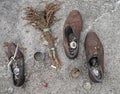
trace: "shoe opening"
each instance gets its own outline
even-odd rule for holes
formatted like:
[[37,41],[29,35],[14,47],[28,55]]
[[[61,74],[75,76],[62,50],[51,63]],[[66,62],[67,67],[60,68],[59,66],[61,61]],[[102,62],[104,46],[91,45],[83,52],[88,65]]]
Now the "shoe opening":
[[65,29],[65,36],[69,42],[69,39],[70,41],[69,37],[72,33],[73,35],[73,31],[71,26],[67,26]]
[[74,53],[75,55],[74,50],[79,46],[77,45],[78,39],[74,32],[72,27],[71,26],[67,26],[65,29],[65,36],[67,39],[67,41],[69,48],[70,55],[74,55]]
[[89,60],[88,64],[89,62],[90,67],[97,67],[99,65],[98,61],[98,57],[93,57]]
[[98,57],[93,57],[89,60],[88,64],[89,62],[90,70],[91,72],[94,77],[95,80],[99,82],[101,82],[102,78],[102,70],[99,65]]

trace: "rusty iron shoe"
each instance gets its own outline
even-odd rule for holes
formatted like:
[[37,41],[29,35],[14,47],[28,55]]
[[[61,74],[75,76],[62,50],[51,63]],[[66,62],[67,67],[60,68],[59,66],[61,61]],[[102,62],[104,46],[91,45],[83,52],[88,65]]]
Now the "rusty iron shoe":
[[85,48],[87,63],[88,70],[89,76],[92,81],[97,83],[101,83],[103,79],[104,69],[104,50],[102,44],[100,40],[95,32],[89,32],[86,37],[85,42]]
[[72,10],[68,16],[66,21],[65,22],[63,32],[63,41],[64,49],[66,56],[70,58],[71,59],[73,59],[77,57],[78,55],[79,49],[79,45],[80,35],[82,28],[82,19],[79,11],[77,10]]
[[17,45],[14,43],[5,43],[5,46],[9,47],[8,48],[7,53],[6,51],[9,60],[8,67],[12,74],[13,82],[15,86],[19,87],[23,85],[25,81],[25,77],[24,73],[25,75],[24,70],[25,70],[24,67],[24,57],[18,46],[19,45]]

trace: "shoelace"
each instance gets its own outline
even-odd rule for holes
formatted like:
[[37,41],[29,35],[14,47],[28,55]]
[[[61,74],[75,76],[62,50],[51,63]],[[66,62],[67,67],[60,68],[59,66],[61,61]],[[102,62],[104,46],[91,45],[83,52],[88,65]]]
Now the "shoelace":
[[17,47],[16,47],[14,55],[11,57],[11,59],[8,64],[8,71],[12,72],[11,71],[10,66],[13,62],[14,61],[15,61],[16,56],[18,52],[18,45],[17,43]]

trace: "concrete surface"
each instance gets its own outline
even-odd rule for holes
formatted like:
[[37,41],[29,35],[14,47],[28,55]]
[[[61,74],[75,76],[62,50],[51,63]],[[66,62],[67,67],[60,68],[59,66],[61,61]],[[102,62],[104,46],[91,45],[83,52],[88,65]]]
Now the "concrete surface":
[[[56,23],[52,28],[53,34],[58,36],[57,44],[57,48],[60,58],[62,62],[62,67],[58,70],[52,69],[50,66],[50,61],[48,60],[45,62],[36,62],[33,57],[34,53],[37,51],[47,52],[48,51],[47,47],[43,45],[43,40],[40,40],[41,31],[40,33],[39,30],[35,30],[33,27],[24,25],[27,23],[22,18],[24,15],[23,7],[24,8],[28,6],[32,6],[36,8],[42,9],[45,4],[41,3],[41,0],[0,0],[0,53],[1,51],[0,60],[0,94],[119,94],[120,90],[120,52],[119,54],[120,48],[120,0],[58,0],[60,1],[65,1],[62,5],[60,10],[56,13],[57,18],[62,18],[62,20]],[[84,41],[86,34],[91,30],[96,32],[100,38],[103,44],[105,52],[105,76],[102,84],[96,84],[90,81],[88,76],[87,71],[85,64],[86,60],[85,61]],[[78,9],[81,13],[83,20],[83,29],[81,34],[80,43],[80,52],[78,58],[74,60],[69,60],[65,55],[63,48],[62,41],[63,41],[62,36],[62,31],[64,22],[69,12],[74,9]],[[7,58],[5,54],[5,48],[2,46],[5,41],[19,43],[20,46],[28,49],[24,51],[26,67],[26,74],[30,75],[26,84],[22,87],[18,88],[13,85],[11,77],[7,73],[6,60]],[[80,69],[81,73],[80,77],[76,79],[72,79],[69,75],[70,71],[75,67]],[[44,81],[48,83],[48,88],[42,87],[42,82]],[[57,0],[42,0],[48,2],[57,1]]]

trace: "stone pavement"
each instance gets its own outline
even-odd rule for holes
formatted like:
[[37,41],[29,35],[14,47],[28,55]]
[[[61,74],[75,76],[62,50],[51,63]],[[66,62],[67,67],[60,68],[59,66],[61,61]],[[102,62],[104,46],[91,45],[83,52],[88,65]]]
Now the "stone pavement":
[[[33,56],[36,51],[40,51],[44,52],[48,51],[47,47],[43,45],[43,40],[40,40],[41,31],[40,33],[39,30],[35,30],[33,27],[26,25],[26,21],[21,18],[24,17],[24,12],[23,8],[28,6],[32,6],[41,10],[45,4],[40,1],[48,1],[46,2],[59,1],[57,0],[0,0],[0,53],[1,51],[0,60],[0,94],[119,94],[120,90],[120,52],[119,54],[120,48],[120,0],[58,0],[64,2],[61,7],[61,9],[56,13],[56,18],[63,18],[52,27],[53,34],[58,37],[57,44],[57,48],[59,56],[62,62],[62,66],[61,69],[56,70],[50,67],[50,61],[42,62],[36,62],[33,57]],[[85,64],[86,60],[85,61],[84,40],[86,35],[88,31],[93,31],[97,33],[103,43],[105,55],[105,76],[102,84],[96,84],[90,81],[88,76],[87,71]],[[64,22],[69,12],[74,9],[78,9],[82,15],[83,23],[83,29],[81,34],[80,43],[80,51],[78,58],[74,60],[69,60],[65,55],[62,43],[63,41],[62,37],[62,33]],[[28,80],[24,86],[19,88],[13,85],[11,77],[7,73],[6,60],[7,58],[5,54],[5,49],[3,46],[3,42],[12,42],[19,43],[20,46],[28,49],[24,51],[26,68],[26,74],[29,75]],[[75,67],[80,69],[81,73],[80,77],[76,79],[69,77],[69,72]],[[48,87],[46,88],[43,87],[42,84],[44,81],[48,83]]]

